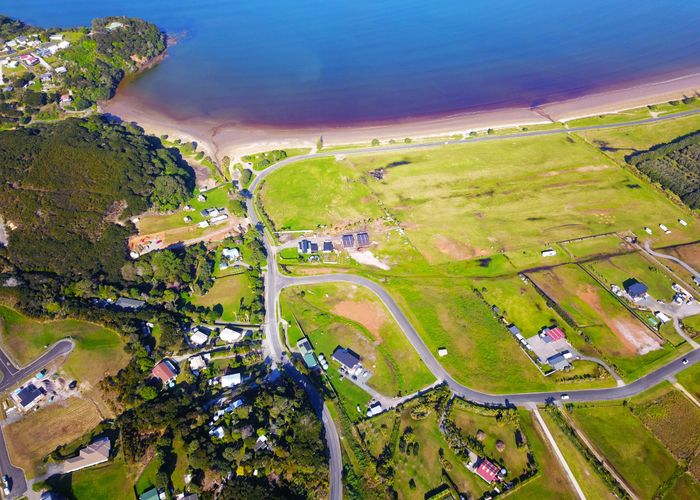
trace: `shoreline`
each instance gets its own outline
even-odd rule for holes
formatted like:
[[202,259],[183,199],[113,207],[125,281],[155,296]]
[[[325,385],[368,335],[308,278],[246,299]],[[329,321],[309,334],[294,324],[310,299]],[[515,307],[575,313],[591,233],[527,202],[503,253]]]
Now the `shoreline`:
[[334,146],[367,143],[376,138],[383,142],[393,139],[399,141],[409,136],[412,140],[481,131],[491,128],[498,129],[556,123],[643,107],[686,97],[700,95],[700,72],[687,75],[663,79],[544,104],[537,107],[508,107],[433,117],[410,118],[384,123],[335,127],[323,126],[298,128],[250,125],[207,118],[178,119],[164,111],[150,108],[144,103],[118,89],[116,97],[100,106],[100,111],[117,116],[124,120],[136,123],[149,133],[157,135],[167,134],[187,141],[195,141],[205,153],[219,160],[227,155],[234,160],[245,154],[295,147],[307,147],[315,150],[317,141],[322,137],[324,146]]

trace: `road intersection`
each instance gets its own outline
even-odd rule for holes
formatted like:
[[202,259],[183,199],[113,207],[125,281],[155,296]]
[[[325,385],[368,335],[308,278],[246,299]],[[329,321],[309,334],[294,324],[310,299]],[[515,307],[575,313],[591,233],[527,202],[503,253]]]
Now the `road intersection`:
[[[447,144],[458,144],[527,137],[545,136],[583,131],[653,123],[686,116],[700,114],[700,109],[686,112],[624,123],[611,124],[528,132],[499,136],[490,136],[439,142],[402,144],[342,151],[320,152],[292,157],[281,161],[258,173],[249,188],[247,203],[248,215],[253,226],[261,232],[266,250],[268,262],[265,272],[265,305],[266,315],[264,326],[266,352],[274,363],[280,363],[296,380],[302,377],[287,358],[279,327],[279,299],[282,289],[292,286],[325,283],[344,282],[366,287],[376,294],[390,312],[405,335],[437,380],[445,382],[456,395],[475,403],[504,406],[541,404],[560,400],[563,391],[504,394],[490,394],[477,391],[457,382],[442,366],[425,344],[411,323],[386,290],[376,282],[356,275],[338,274],[296,277],[282,275],[277,264],[274,238],[259,216],[256,204],[256,191],[268,175],[286,166],[303,160],[338,155],[353,155],[413,149],[425,149]],[[638,394],[666,380],[672,379],[680,371],[700,361],[700,349],[694,349],[683,358],[679,358],[629,384],[618,384],[616,388],[566,391],[570,402],[585,402],[624,399]],[[326,405],[317,389],[306,380],[302,380],[302,384],[320,416],[325,430],[330,462],[330,500],[342,499],[342,454],[338,432]]]

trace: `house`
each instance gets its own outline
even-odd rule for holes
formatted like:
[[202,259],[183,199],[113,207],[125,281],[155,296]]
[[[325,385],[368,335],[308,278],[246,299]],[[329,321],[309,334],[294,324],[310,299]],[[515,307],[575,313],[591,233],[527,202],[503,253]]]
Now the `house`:
[[226,388],[241,384],[241,373],[235,373],[233,374],[225,375],[221,377],[221,384],[223,388]]
[[513,324],[512,324],[507,327],[509,331],[511,334],[516,335],[521,334],[521,332],[517,326]]
[[37,57],[32,54],[24,54],[19,56],[19,58],[20,62],[24,64],[26,66],[33,66],[37,64],[38,64],[39,60]]
[[143,301],[124,297],[120,297],[114,304],[114,306],[120,309],[124,310],[128,310],[135,311],[140,309],[144,307],[146,303]]
[[152,376],[160,380],[165,385],[175,381],[177,374],[177,368],[173,362],[167,359],[161,361],[153,368],[151,372]]
[[646,285],[633,278],[630,278],[623,283],[623,287],[627,293],[632,299],[637,300],[645,297],[649,288]]
[[219,426],[215,428],[210,430],[209,433],[210,435],[219,439],[222,439],[224,436],[224,430],[222,426]]
[[551,341],[555,341],[558,340],[563,339],[567,336],[565,334],[560,328],[556,327],[551,327],[553,328],[546,328],[543,333],[551,339]]
[[210,223],[214,224],[222,222],[228,218],[228,215],[224,213],[214,217],[211,217],[210,222]]
[[64,37],[64,35],[62,34],[53,34],[49,36],[49,40],[52,41],[58,42],[63,41]]
[[15,394],[16,400],[25,411],[29,409],[39,402],[40,398],[45,394],[44,388],[38,388],[32,383],[30,383]]
[[202,221],[197,224],[197,226],[200,228],[205,228],[209,227],[209,222],[207,221]]
[[236,248],[226,248],[222,250],[222,256],[230,260],[234,260],[234,261],[239,259],[241,255],[239,250]]
[[210,358],[210,354],[205,354],[203,355],[198,355],[193,357],[189,359],[190,364],[190,368],[193,372],[197,372],[202,369],[206,368],[207,365]]
[[667,316],[667,315],[660,311],[655,311],[654,314],[662,323],[667,323],[672,320],[671,319],[671,318]]
[[546,257],[554,256],[557,254],[556,250],[552,249],[546,249],[541,252],[541,256]]
[[328,240],[330,241],[324,241],[322,247],[322,251],[325,253],[329,253],[333,251],[334,249],[332,241]]
[[69,47],[70,46],[70,42],[64,40],[60,42],[57,44],[58,49],[63,50]]
[[370,240],[369,236],[367,232],[361,232],[356,234],[357,243],[358,247],[364,247],[369,245],[370,244]]
[[446,348],[442,347],[438,349],[438,355],[441,357],[443,357],[447,355],[448,354],[448,350]]
[[571,365],[567,360],[564,353],[558,353],[554,355],[547,358],[547,363],[555,370],[560,371],[567,368]]
[[353,248],[355,245],[355,240],[353,235],[351,234],[345,234],[347,235],[343,235],[341,239],[343,248]]
[[318,366],[316,358],[313,352],[313,349],[306,337],[297,342],[297,346],[302,356],[304,362],[308,369],[312,369]]
[[381,403],[377,402],[373,402],[368,409],[367,413],[367,417],[370,417],[375,416],[381,413],[383,409],[381,405]]
[[244,335],[242,331],[230,329],[231,328],[225,328],[220,332],[219,337],[223,342],[230,343],[234,343],[242,339]]
[[60,98],[60,104],[63,105],[67,105],[72,103],[72,97],[68,94],[62,94]]
[[139,496],[139,500],[163,500],[167,497],[164,492],[160,492],[157,488],[152,488],[145,491]]
[[40,81],[43,82],[50,82],[52,79],[53,78],[51,73],[45,73],[41,75],[40,76]]
[[336,361],[343,367],[350,372],[354,371],[358,366],[360,362],[359,356],[352,351],[345,348],[339,347],[333,352],[332,358]]
[[206,197],[205,195],[200,193],[197,197],[197,200],[200,202],[205,202],[207,198]]
[[485,481],[490,484],[498,479],[500,468],[486,459],[480,459],[475,469],[475,473]]
[[121,28],[125,25],[123,23],[115,21],[114,21],[104,27],[110,31],[120,28]]
[[298,248],[299,252],[303,254],[307,254],[311,253],[311,243],[310,241],[306,239],[301,239],[298,244]]
[[199,214],[203,217],[214,217],[219,215],[220,213],[219,209],[215,208],[209,208],[207,209],[203,209]]
[[109,437],[104,437],[94,441],[80,451],[78,456],[66,460],[60,464],[60,472],[64,474],[72,472],[108,461],[110,456],[111,444]]
[[206,344],[208,339],[208,335],[204,332],[198,329],[194,329],[189,338],[190,343],[195,346],[200,346]]
[[267,438],[264,434],[260,436],[259,436],[254,446],[254,451],[260,451],[266,449],[268,446],[268,442]]
[[318,253],[319,251],[319,245],[316,243],[311,241],[310,248],[311,253]]

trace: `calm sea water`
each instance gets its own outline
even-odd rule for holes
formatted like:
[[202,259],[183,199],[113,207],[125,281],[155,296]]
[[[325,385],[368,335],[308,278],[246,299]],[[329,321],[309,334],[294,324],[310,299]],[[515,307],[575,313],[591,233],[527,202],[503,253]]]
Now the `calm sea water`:
[[130,83],[126,90],[149,106],[161,108],[178,117],[204,116],[227,121],[276,125],[336,125],[445,114],[488,107],[537,104],[663,76],[700,71],[700,0],[421,0],[98,0],[5,0],[0,12],[43,26],[87,24],[93,17],[114,14],[138,16],[154,22],[170,33],[185,35],[162,64]]

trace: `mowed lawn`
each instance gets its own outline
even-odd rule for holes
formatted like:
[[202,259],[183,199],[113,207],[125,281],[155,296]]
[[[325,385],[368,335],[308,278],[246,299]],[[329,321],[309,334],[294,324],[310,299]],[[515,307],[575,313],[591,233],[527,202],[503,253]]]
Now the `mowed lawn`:
[[660,441],[653,435],[631,411],[620,403],[606,403],[591,405],[576,405],[572,413],[573,418],[584,434],[631,486],[641,498],[652,498],[659,487],[675,473],[676,463],[673,457]]
[[[285,318],[291,324],[299,323],[318,353],[323,353],[334,370],[335,364],[330,358],[337,346],[348,347],[360,355],[363,366],[372,373],[367,384],[385,395],[410,394],[427,386],[435,380],[386,308],[373,293],[362,287],[346,284],[325,284],[312,286],[296,287],[283,291]],[[301,333],[297,329],[291,331],[289,343],[295,345]]]
[[133,498],[133,473],[124,461],[123,457],[120,455],[106,464],[77,471],[71,474],[71,493],[77,499],[89,498],[93,500],[111,500],[117,498]]
[[221,306],[223,313],[221,317],[222,321],[232,322],[242,320],[239,316],[241,301],[245,303],[250,303],[253,297],[252,291],[249,285],[249,279],[247,272],[217,278],[212,287],[204,296],[192,296],[191,301],[194,305],[209,307]]
[[32,361],[44,352],[47,347],[64,338],[71,337],[75,343],[75,347],[69,355],[63,367],[67,374],[82,382],[86,381],[94,386],[108,374],[114,374],[128,363],[129,356],[124,350],[124,342],[117,332],[92,323],[78,320],[40,321],[29,318],[10,308],[0,306],[0,329],[3,344],[9,352],[20,364],[24,365]]
[[358,221],[381,217],[383,212],[375,201],[363,171],[355,168],[350,160],[336,162],[333,157],[301,161],[286,167],[267,177],[260,194],[260,200],[277,230],[294,229],[315,229],[320,226],[332,227]]
[[[612,231],[633,229],[639,231],[652,220],[672,222],[686,214],[662,195],[580,139],[566,136],[550,136],[448,146],[414,152],[352,156],[340,162],[329,159],[305,161],[274,173],[267,179],[261,201],[278,229],[314,229],[318,226],[333,226],[363,221],[382,215],[375,197],[405,229],[409,239],[431,263],[460,260],[506,252],[517,260],[525,250],[528,264],[540,250],[560,240]],[[366,172],[390,166],[381,181],[375,179]]]
[[700,399],[700,364],[695,364],[678,373],[676,376],[677,380],[692,394],[697,398]]
[[20,420],[8,425],[3,429],[12,462],[17,466],[23,468],[29,477],[33,477],[37,466],[45,456],[58,446],[70,442],[86,433],[97,425],[102,419],[93,402],[78,398],[72,397],[65,401],[52,404],[25,416]]

